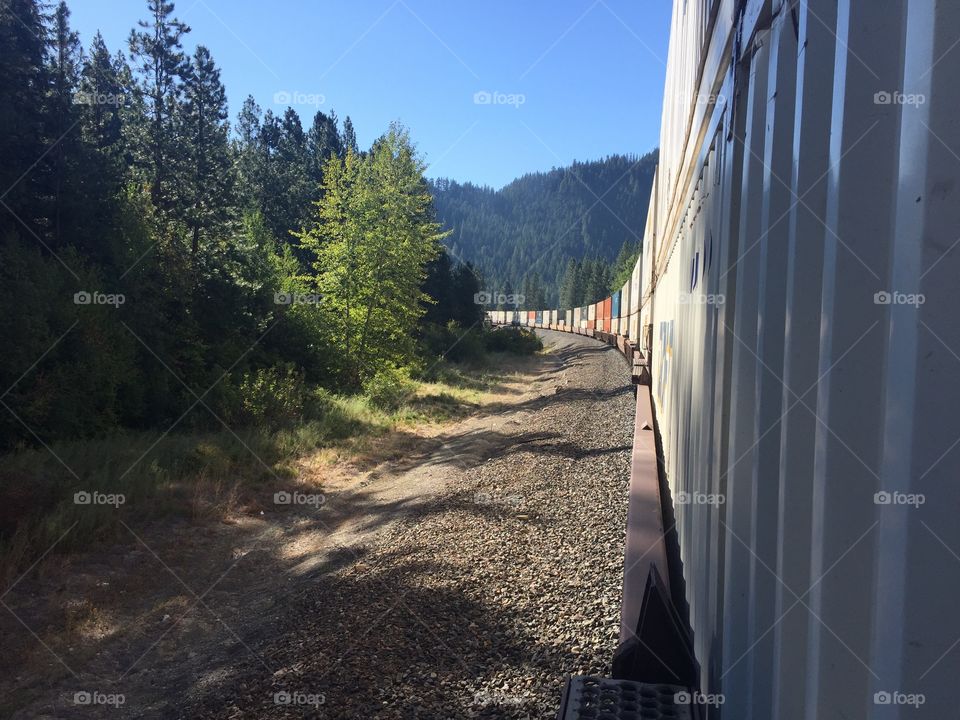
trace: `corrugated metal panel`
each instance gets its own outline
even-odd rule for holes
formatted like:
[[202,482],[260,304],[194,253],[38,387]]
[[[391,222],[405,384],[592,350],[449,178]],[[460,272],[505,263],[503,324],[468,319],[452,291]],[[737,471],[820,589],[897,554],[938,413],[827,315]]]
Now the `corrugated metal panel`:
[[624,319],[629,318],[630,312],[630,304],[631,300],[630,295],[630,281],[629,278],[620,291],[621,298],[620,305],[620,317]]
[[960,192],[960,47],[960,4],[951,2],[808,0],[796,4],[747,2],[734,14],[734,2],[677,1],[674,10],[658,171],[638,275],[655,286],[642,294],[640,325],[653,324],[652,391],[673,507],[704,693],[723,693],[726,703],[710,710],[710,718],[943,718],[956,713],[952,686],[960,673],[960,616],[953,605],[960,592],[960,483],[960,422],[955,408],[960,392],[960,324],[955,317]]

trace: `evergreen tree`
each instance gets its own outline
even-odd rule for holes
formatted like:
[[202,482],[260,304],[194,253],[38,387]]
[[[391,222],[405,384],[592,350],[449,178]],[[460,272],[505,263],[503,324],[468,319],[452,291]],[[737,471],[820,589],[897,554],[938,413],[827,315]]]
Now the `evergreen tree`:
[[112,58],[99,31],[95,36],[83,65],[80,82],[80,88],[77,98],[85,109],[83,124],[83,133],[86,141],[102,153],[109,153],[111,149],[117,148],[122,138],[123,119],[121,109],[127,102],[123,74],[126,69],[121,56]]
[[163,0],[148,0],[149,20],[138,22],[141,31],[131,31],[129,42],[131,55],[138,63],[139,81],[138,90],[144,100],[149,117],[144,128],[145,152],[138,159],[146,169],[150,180],[151,199],[154,205],[163,210],[171,209],[177,185],[176,167],[180,158],[176,135],[175,118],[183,92],[184,79],[189,71],[189,62],[182,49],[182,36],[190,31],[189,27],[173,17],[174,3]]
[[359,153],[359,149],[355,131],[351,118],[346,116],[343,123],[342,144],[343,151],[349,150],[355,153]]
[[[323,181],[323,169],[327,161],[333,156],[344,156],[344,145],[338,130],[336,114],[332,112],[329,116],[319,110],[314,116],[308,135],[307,143],[310,160],[309,170],[311,179],[318,184]],[[357,150],[353,150],[356,155]]]
[[77,197],[77,187],[67,187],[67,174],[78,174],[81,161],[81,132],[74,130],[80,119],[78,101],[99,99],[76,95],[79,80],[81,57],[79,35],[70,28],[69,19],[70,13],[65,2],[61,0],[53,14],[53,30],[51,34],[49,111],[47,116],[50,123],[48,135],[56,140],[51,154],[52,164],[49,190],[52,206],[50,210],[51,232],[55,245],[64,245],[63,230],[66,216],[66,227],[72,227],[71,210],[75,210],[84,200]]
[[629,240],[625,240],[611,269],[611,284],[610,289],[611,293],[621,289],[625,283],[629,280],[640,254],[641,244],[639,240],[634,243]]
[[45,234],[47,225],[35,201],[42,195],[43,177],[40,172],[30,172],[53,139],[46,135],[47,113],[48,66],[44,63],[48,34],[39,6],[35,0],[5,0],[0,6],[0,98],[0,159],[0,233],[11,231],[36,235]]
[[183,133],[186,143],[186,168],[182,175],[183,183],[180,189],[186,206],[186,221],[191,234],[192,253],[196,255],[200,246],[201,237],[217,227],[223,227],[231,215],[233,182],[232,161],[228,138],[229,130],[227,106],[225,90],[220,80],[220,74],[207,48],[201,45],[196,48],[186,84],[186,100],[181,118]]
[[252,96],[247,96],[237,117],[236,132],[236,139],[234,143],[234,150],[237,158],[238,178],[237,186],[241,202],[245,209],[259,212],[262,221],[263,193],[263,168],[266,160],[261,142],[262,125],[261,120],[261,109]]

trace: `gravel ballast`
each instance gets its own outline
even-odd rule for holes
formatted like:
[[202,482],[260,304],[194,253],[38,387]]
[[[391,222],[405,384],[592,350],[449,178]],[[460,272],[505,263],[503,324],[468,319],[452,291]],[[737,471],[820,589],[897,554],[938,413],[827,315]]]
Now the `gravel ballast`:
[[224,683],[212,686],[185,717],[467,718],[555,718],[565,677],[571,674],[606,674],[618,638],[623,546],[634,402],[627,365],[617,352],[589,338],[541,330],[552,350],[546,357],[536,396],[503,410],[501,428],[484,437],[481,430],[460,438],[440,462],[456,467],[455,478],[433,497],[406,512],[370,545],[345,549],[352,556],[345,566],[296,591],[277,637],[259,652],[273,672],[272,676],[254,660]]
[[[624,537],[635,404],[628,366],[617,350],[587,337],[538,330],[549,349],[501,387],[476,414],[424,436],[410,436],[376,466],[345,471],[325,484],[323,506],[270,508],[226,524],[183,523],[136,527],[138,541],[73,558],[63,569],[28,578],[7,598],[16,615],[43,629],[44,615],[30,616],[31,597],[48,597],[52,608],[76,602],[99,610],[98,640],[81,646],[60,641],[17,670],[7,684],[19,692],[12,718],[29,718],[325,718],[336,719],[555,718],[566,678],[573,673],[607,675],[618,637]],[[78,643],[91,632],[85,624],[74,631]]]

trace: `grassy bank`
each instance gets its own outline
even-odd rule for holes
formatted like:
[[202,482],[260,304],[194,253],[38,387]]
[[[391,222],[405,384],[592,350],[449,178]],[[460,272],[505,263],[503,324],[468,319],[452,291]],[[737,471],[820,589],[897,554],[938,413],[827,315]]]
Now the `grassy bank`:
[[[333,449],[332,457],[348,456],[362,444],[377,442],[375,437],[399,428],[458,419],[482,405],[486,393],[503,380],[510,356],[494,352],[472,366],[437,363],[422,381],[403,379],[399,388],[372,388],[370,393],[343,397],[318,389],[305,416],[280,428],[265,422],[208,432],[126,432],[91,440],[64,442],[18,451],[0,458],[0,578],[5,586],[51,548],[55,554],[79,550],[97,541],[109,541],[126,533],[122,524],[174,515],[197,521],[224,519],[235,513],[259,514],[263,508],[275,510],[272,494],[279,491],[323,492],[298,475],[297,462],[324,449]],[[536,348],[526,340],[524,355]]]

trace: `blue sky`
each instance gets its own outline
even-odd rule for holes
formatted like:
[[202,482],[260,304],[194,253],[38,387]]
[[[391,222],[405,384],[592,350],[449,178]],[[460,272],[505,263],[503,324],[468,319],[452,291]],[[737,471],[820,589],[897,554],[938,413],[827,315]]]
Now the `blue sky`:
[[[352,117],[361,146],[366,146],[396,118],[407,125],[429,165],[427,174],[500,187],[521,174],[615,153],[643,153],[657,146],[672,0],[277,0],[178,0],[175,14],[193,28],[184,45],[190,50],[199,42],[210,48],[228,92],[232,120],[248,93],[264,108],[279,112],[292,103],[307,126],[316,108]],[[112,51],[124,49],[131,27],[146,14],[146,0],[67,0],[85,48],[98,28]]]

